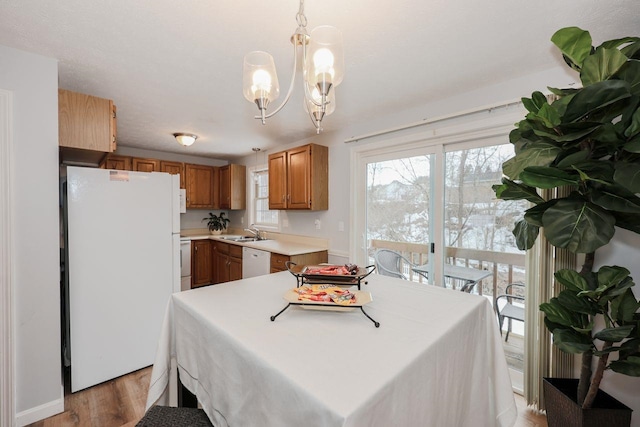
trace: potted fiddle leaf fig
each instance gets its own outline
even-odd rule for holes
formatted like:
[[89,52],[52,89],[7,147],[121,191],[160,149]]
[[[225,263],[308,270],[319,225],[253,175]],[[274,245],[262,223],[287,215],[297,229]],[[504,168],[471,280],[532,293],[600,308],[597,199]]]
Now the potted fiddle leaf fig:
[[212,234],[221,234],[227,228],[227,224],[230,222],[230,218],[225,218],[225,212],[220,212],[219,216],[214,214],[215,213],[210,212],[208,217],[203,218],[202,221],[207,221],[207,225],[209,230]]
[[[521,100],[528,113],[510,134],[510,142],[514,145],[515,155],[504,163],[502,184],[493,186],[497,198],[505,200],[527,200],[533,204],[516,224],[513,232],[520,250],[530,249],[541,231],[551,245],[584,255],[584,262],[580,271],[562,270],[555,273],[555,279],[564,289],[558,296],[540,305],[554,342],[562,351],[582,355],[582,367],[577,389],[572,390],[583,416],[595,407],[594,403],[604,371],[609,370],[626,375],[640,377],[640,304],[631,290],[634,283],[626,267],[605,266],[593,272],[596,251],[610,242],[618,227],[640,234],[640,71],[640,38],[632,37],[610,40],[593,48],[590,33],[574,26],[556,31],[551,40],[560,50],[566,63],[580,75],[582,88],[560,89],[548,88],[557,98],[551,102],[539,91]],[[570,195],[544,199],[538,190],[558,188],[569,185]],[[545,396],[549,425],[567,424],[568,420],[552,413],[545,382]],[[621,425],[630,425],[629,408]],[[613,426],[611,416],[605,416],[605,424],[592,424]],[[592,370],[593,358],[598,360]]]

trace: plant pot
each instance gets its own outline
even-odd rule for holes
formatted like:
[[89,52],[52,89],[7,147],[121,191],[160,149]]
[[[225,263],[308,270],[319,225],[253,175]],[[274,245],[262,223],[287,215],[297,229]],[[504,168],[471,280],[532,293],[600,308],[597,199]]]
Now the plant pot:
[[210,233],[213,235],[220,235],[222,234],[222,230],[210,230]]
[[583,409],[577,403],[577,392],[578,380],[561,378],[543,378],[543,385],[548,427],[600,427],[604,426],[613,427],[630,427],[632,410],[602,390],[599,390],[591,409]]

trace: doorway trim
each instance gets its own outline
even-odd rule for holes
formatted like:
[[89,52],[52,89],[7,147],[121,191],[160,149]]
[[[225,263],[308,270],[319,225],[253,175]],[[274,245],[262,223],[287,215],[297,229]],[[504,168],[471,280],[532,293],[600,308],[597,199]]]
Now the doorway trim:
[[0,296],[0,330],[2,338],[0,342],[0,393],[3,397],[0,401],[0,425],[14,426],[16,421],[15,410],[14,357],[15,352],[14,337],[12,258],[11,211],[11,200],[12,176],[11,163],[13,136],[13,114],[13,96],[12,92],[0,89]]

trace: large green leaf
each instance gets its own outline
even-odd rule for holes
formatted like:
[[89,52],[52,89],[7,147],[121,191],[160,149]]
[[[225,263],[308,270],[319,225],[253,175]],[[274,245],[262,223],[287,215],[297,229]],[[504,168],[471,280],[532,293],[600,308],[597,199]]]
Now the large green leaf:
[[542,227],[542,216],[546,210],[557,202],[556,198],[543,203],[540,203],[526,210],[524,214],[524,218],[529,224],[534,225],[538,227]]
[[611,303],[610,308],[612,318],[619,322],[632,322],[633,316],[640,307],[640,303],[636,300],[634,295],[630,288],[633,284],[632,280],[631,282],[623,294],[614,299]]
[[579,150],[576,148],[572,149],[568,149],[566,150],[558,156],[558,161],[556,165],[559,169],[568,168],[577,163],[584,161],[588,158],[589,154],[588,150]]
[[536,204],[544,202],[545,200],[539,196],[536,189],[532,187],[517,183],[506,178],[502,178],[502,184],[492,186],[497,198],[504,200],[527,200]]
[[579,162],[581,161],[575,163],[572,167],[576,170],[580,172],[583,180],[603,181],[607,183],[613,183],[614,165],[610,162],[596,159]]
[[590,54],[592,47],[592,40],[588,31],[585,31],[577,27],[568,27],[559,30],[551,37],[551,41],[559,48],[563,55],[576,65],[578,69],[581,67],[584,60]]
[[562,150],[560,147],[550,143],[540,142],[532,143],[514,157],[503,163],[503,173],[508,177],[514,180],[519,178],[520,173],[527,167],[534,166],[547,166],[551,164]]
[[578,122],[576,123],[570,123],[562,125],[557,125],[553,130],[543,129],[538,129],[534,130],[534,133],[539,136],[550,139],[557,142],[568,142],[575,141],[579,142],[587,136],[595,131],[603,125],[600,123]]
[[528,167],[520,174],[520,178],[524,184],[533,187],[547,189],[568,185],[577,185],[579,182],[579,177],[574,174],[570,174],[554,167],[532,166],[533,167]]
[[592,316],[598,314],[598,308],[597,304],[592,303],[589,299],[579,297],[574,291],[564,290],[557,297],[560,304],[561,304],[569,310],[575,312],[590,315]]
[[[621,68],[616,77],[629,83],[630,87],[630,92],[636,96],[640,96],[640,61],[636,60],[629,60]],[[640,46],[640,43],[637,44]]]
[[591,201],[599,206],[608,210],[632,213],[640,213],[640,198],[633,193],[617,186],[606,186],[600,190],[593,190],[591,194]]
[[553,246],[564,248],[574,253],[589,253],[608,243],[615,233],[615,218],[605,210],[594,204],[578,198],[573,197],[560,200],[543,214],[544,234]]
[[527,250],[531,248],[535,242],[538,236],[539,232],[539,227],[528,223],[525,219],[517,221],[513,230],[513,233],[515,237],[517,247],[521,250]]
[[[640,38],[636,37],[625,37],[618,39],[614,39],[603,42],[598,48],[604,48],[609,49],[616,48],[616,49],[623,45],[630,45],[640,40]],[[630,46],[625,46],[628,47]]]
[[617,73],[620,69],[627,61],[627,57],[617,49],[598,48],[595,53],[586,57],[582,64],[580,75],[582,82],[585,87],[599,82],[607,80]]
[[621,80],[609,80],[596,83],[584,88],[576,94],[568,105],[563,120],[564,123],[569,123],[577,121],[594,112],[618,101],[627,98],[631,96],[628,83]]
[[559,114],[557,110],[549,105],[550,104],[545,103],[541,107],[537,113],[529,113],[527,116],[528,119],[540,122],[543,125],[547,128],[552,128],[559,125],[561,123],[561,119]]
[[640,163],[618,162],[615,167],[614,177],[614,181],[625,188],[634,193],[640,193]]
[[639,135],[626,143],[623,148],[627,151],[633,153],[640,153],[640,135]]
[[640,377],[640,357],[636,356],[632,356],[624,360],[620,360],[611,362],[609,366],[613,371],[626,375],[631,376]]
[[621,341],[629,336],[634,328],[634,326],[618,326],[620,327],[606,328],[601,330],[594,334],[594,337],[603,341],[616,342]]
[[640,221],[638,221],[638,215],[633,213],[611,212],[615,218],[615,226],[631,231],[635,233],[640,234]]
[[548,104],[545,96],[541,92],[537,91],[533,93],[531,98],[524,98],[526,97],[521,98],[524,107],[530,112],[536,114],[543,106]]
[[636,41],[633,43],[629,45],[622,48],[621,51],[626,56],[631,59],[640,59],[640,43],[639,38],[635,37]]
[[562,269],[553,274],[556,280],[564,286],[569,290],[575,292],[585,291],[590,289],[587,280],[576,271],[569,269]]
[[549,302],[540,304],[539,308],[551,322],[567,327],[573,328],[574,327],[582,327],[579,317],[573,312],[559,302],[557,298],[552,298]]
[[632,114],[630,122],[628,126],[624,132],[625,137],[630,138],[635,136],[640,133],[640,107]]
[[558,346],[564,352],[576,354],[581,354],[589,351],[593,348],[593,344],[589,336],[570,329],[556,329],[553,333],[553,339],[554,345]]

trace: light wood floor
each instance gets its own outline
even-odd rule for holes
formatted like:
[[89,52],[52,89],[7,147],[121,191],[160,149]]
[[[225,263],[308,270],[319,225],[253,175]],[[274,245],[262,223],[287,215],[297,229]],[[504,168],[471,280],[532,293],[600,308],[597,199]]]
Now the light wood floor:
[[[66,394],[65,399],[65,412],[32,424],[27,427],[73,427],[77,426],[104,427],[134,427],[144,414],[147,392],[151,374],[151,368],[146,368],[124,376],[73,394]],[[514,427],[547,427],[546,417],[526,407],[526,402],[521,396],[514,394],[518,410],[518,419]]]

